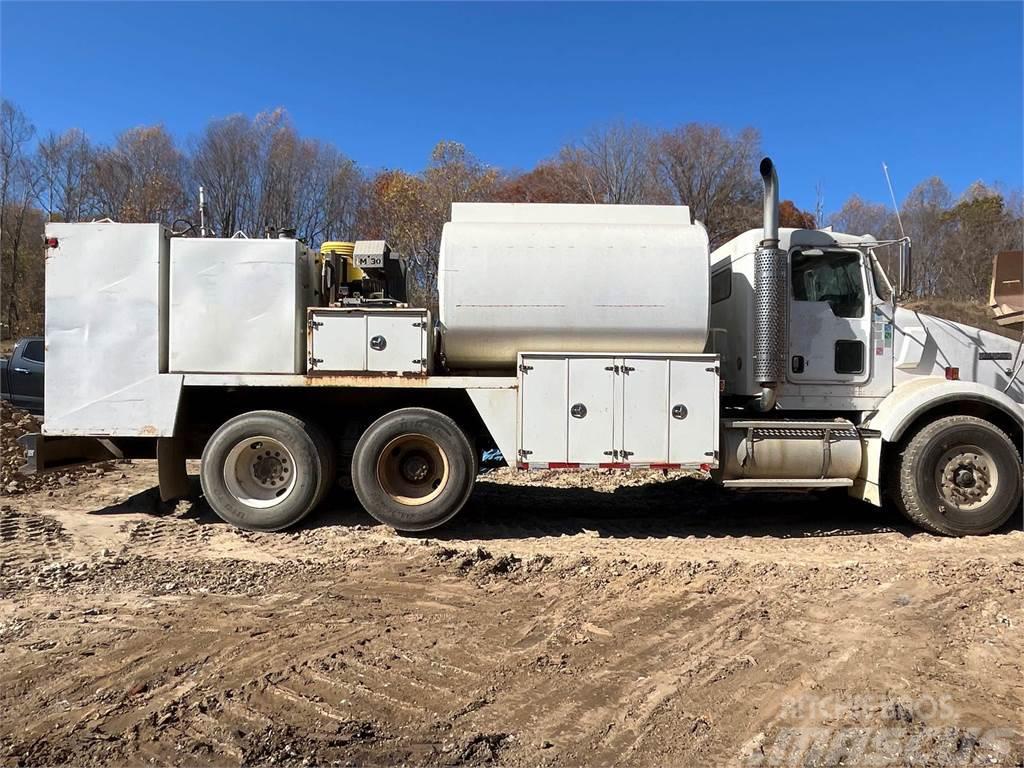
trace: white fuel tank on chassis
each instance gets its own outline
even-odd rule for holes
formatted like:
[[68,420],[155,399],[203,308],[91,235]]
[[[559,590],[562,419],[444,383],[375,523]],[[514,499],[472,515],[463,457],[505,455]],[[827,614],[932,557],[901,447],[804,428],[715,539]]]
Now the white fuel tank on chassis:
[[518,352],[567,352],[628,351],[648,353],[692,353],[704,351],[709,321],[709,243],[703,224],[693,222],[686,206],[460,203],[452,205],[452,220],[444,226],[440,252],[439,295],[440,323],[446,361],[451,369],[514,368]]

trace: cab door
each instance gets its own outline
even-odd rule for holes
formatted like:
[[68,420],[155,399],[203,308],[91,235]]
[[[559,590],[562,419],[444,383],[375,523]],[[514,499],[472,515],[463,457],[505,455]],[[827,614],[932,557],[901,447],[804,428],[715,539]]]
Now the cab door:
[[871,347],[871,309],[863,255],[859,250],[837,249],[794,249],[790,257],[789,338],[788,381],[801,384],[860,384],[868,381],[873,357]]

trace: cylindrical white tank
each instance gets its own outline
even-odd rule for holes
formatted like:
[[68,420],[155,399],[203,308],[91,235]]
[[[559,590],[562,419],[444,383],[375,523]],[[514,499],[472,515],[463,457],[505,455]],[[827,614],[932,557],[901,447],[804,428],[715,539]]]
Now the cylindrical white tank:
[[455,204],[451,221],[445,225],[440,250],[439,301],[445,358],[451,369],[514,367],[518,352],[610,352],[684,353],[704,351],[709,321],[709,244],[704,226],[692,222],[686,206],[514,204]]

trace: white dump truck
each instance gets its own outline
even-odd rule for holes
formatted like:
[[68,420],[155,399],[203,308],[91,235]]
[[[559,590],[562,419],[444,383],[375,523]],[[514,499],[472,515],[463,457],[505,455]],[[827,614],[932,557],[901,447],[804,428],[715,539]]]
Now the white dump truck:
[[[455,203],[439,249],[439,317],[389,295],[397,261],[385,242],[366,241],[313,251],[292,236],[260,239],[177,236],[160,225],[103,222],[47,225],[45,418],[41,434],[24,437],[31,472],[114,457],[159,459],[160,494],[167,500],[187,493],[186,459],[201,458],[201,485],[208,504],[223,520],[248,529],[282,530],[311,513],[343,472],[368,513],[398,530],[421,531],[446,523],[467,502],[485,450],[516,468],[700,469],[729,488],[787,490],[841,488],[873,505],[891,504],[928,531],[953,535],[990,533],[1020,515],[1024,413],[1019,342],[897,306],[911,269],[909,241],[881,242],[870,236],[778,227],[777,173],[767,157],[759,166],[765,188],[763,228],[742,234],[711,253],[705,229],[684,206]],[[898,253],[899,275],[893,286],[876,257],[883,247]]]

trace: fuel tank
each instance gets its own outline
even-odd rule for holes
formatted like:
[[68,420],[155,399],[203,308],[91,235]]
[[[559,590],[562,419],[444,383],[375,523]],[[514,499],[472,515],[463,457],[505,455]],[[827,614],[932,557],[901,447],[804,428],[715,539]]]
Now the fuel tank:
[[855,479],[859,473],[864,456],[858,429],[850,422],[843,419],[828,421],[738,420],[725,419],[722,423],[722,439],[721,472],[723,480],[820,480]]
[[439,315],[445,361],[450,369],[514,368],[518,352],[610,352],[687,353],[704,351],[709,321],[709,244],[704,226],[691,220],[689,208],[682,206],[454,203],[451,221],[445,225],[440,250],[439,277]]

